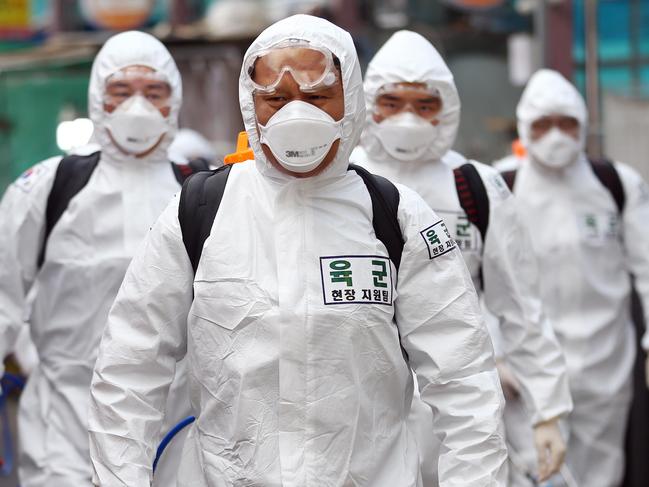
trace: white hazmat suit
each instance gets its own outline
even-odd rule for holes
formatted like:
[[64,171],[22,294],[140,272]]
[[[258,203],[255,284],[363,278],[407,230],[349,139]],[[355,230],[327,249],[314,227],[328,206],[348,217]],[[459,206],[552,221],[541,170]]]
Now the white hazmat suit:
[[[18,420],[20,440],[19,474],[22,487],[89,485],[92,471],[88,447],[87,416],[89,389],[100,340],[109,310],[133,255],[151,226],[179,187],[166,155],[176,124],[181,101],[181,79],[171,56],[161,43],[147,34],[128,31],[109,40],[94,60],[89,89],[89,113],[95,125],[95,136],[102,149],[100,160],[88,183],[73,199],[49,235],[44,262],[39,269],[37,262],[44,231],[48,197],[61,157],[51,158],[33,167],[8,188],[0,206],[0,343],[3,356],[12,348],[30,292],[30,331],[40,359],[21,397]],[[169,130],[157,148],[146,157],[136,158],[120,152],[111,141],[105,127],[106,115],[103,108],[104,85],[109,76],[125,66],[145,65],[165,75],[171,86]],[[186,393],[179,389],[175,414],[168,426],[183,418],[189,411]]]
[[[580,125],[580,153],[576,161],[563,168],[548,169],[533,159],[524,162],[518,171],[514,188],[515,196],[532,236],[532,243],[542,272],[540,281],[543,300],[566,356],[574,409],[569,418],[570,438],[567,453],[567,462],[580,486],[615,486],[620,484],[624,466],[623,444],[631,395],[631,374],[635,356],[635,340],[630,314],[631,273],[636,277],[636,286],[647,317],[649,310],[649,187],[633,169],[626,165],[615,163],[627,199],[621,216],[611,194],[596,177],[583,152],[587,117],[584,101],[575,88],[558,73],[541,69],[528,83],[517,109],[518,126],[522,141],[529,150],[531,123],[544,116],[561,115],[576,118]],[[643,346],[649,348],[649,336],[645,335]]]
[[[413,32],[401,31],[394,34],[378,52],[369,64],[364,83],[368,113],[360,147],[353,152],[352,159],[373,172],[414,189],[443,218],[460,247],[476,287],[482,289],[485,304],[500,320],[500,330],[494,330],[505,356],[521,386],[521,392],[533,425],[567,414],[571,408],[564,359],[550,325],[545,322],[535,283],[538,279],[538,268],[529,251],[529,236],[514,207],[514,200],[499,174],[486,165],[471,161],[478,171],[486,188],[490,209],[488,229],[484,243],[477,227],[470,222],[460,203],[453,172],[454,168],[469,161],[459,154],[449,151],[456,137],[460,115],[460,100],[450,71],[437,51],[425,38]],[[435,138],[421,157],[411,161],[400,161],[388,154],[381,141],[377,123],[373,118],[377,93],[386,83],[424,83],[437,90],[442,101]],[[411,420],[418,432],[420,447],[427,453],[433,445],[426,425],[432,422],[431,413],[416,399]],[[426,453],[422,470],[427,485],[435,485],[436,459]]]
[[[252,44],[247,55],[289,39],[304,39],[330,50],[340,62],[344,96],[343,136],[333,163],[317,176],[298,179],[280,172],[267,161],[260,147],[251,88],[244,70],[240,79],[240,103],[245,126],[257,160],[234,165],[195,276],[183,244],[175,201],[161,217],[128,272],[107,324],[93,381],[90,427],[93,461],[103,486],[147,486],[160,411],[176,360],[186,353],[190,366],[190,398],[198,416],[188,435],[177,486],[225,487],[234,485],[399,487],[420,485],[415,441],[405,425],[413,388],[410,370],[401,352],[400,340],[419,379],[422,398],[436,410],[437,428],[447,452],[440,459],[441,486],[504,486],[506,455],[500,421],[502,398],[490,344],[470,278],[457,249],[431,260],[421,232],[440,220],[414,192],[401,187],[398,217],[405,241],[398,277],[382,242],[373,235],[371,200],[362,180],[347,168],[350,153],[360,137],[365,113],[360,67],[350,34],[321,19],[302,15],[284,19],[265,30]],[[373,289],[372,266],[385,297],[381,304],[362,302],[361,289],[347,290],[345,304],[333,303],[328,263],[342,255],[352,263],[353,278]]]

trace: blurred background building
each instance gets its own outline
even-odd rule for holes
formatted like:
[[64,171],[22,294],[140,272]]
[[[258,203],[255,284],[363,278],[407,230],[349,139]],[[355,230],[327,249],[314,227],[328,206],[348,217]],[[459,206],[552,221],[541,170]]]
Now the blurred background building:
[[639,0],[213,0],[0,0],[0,190],[29,166],[42,159],[86,143],[92,128],[86,118],[86,91],[91,60],[103,42],[113,31],[138,28],[154,33],[169,46],[182,71],[185,87],[185,102],[181,118],[182,125],[204,134],[220,156],[232,150],[241,124],[238,107],[237,80],[242,55],[251,39],[265,26],[291,13],[306,12],[324,16],[353,33],[363,66],[395,29],[414,29],[429,38],[443,54],[456,77],[463,104],[462,123],[456,147],[466,155],[487,162],[507,155],[516,136],[514,110],[525,82],[535,69],[545,66],[557,69],[577,84],[587,97],[593,117],[591,128],[595,153],[598,139],[603,141],[605,154],[633,164],[649,178],[649,166],[644,161],[649,138],[642,136],[649,127],[648,107],[649,83],[649,2]]

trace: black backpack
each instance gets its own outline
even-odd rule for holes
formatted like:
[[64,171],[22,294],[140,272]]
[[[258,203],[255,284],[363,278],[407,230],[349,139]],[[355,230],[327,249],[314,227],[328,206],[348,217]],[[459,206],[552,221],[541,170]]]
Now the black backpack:
[[[195,273],[199,263],[205,241],[210,234],[213,222],[221,202],[232,165],[226,165],[213,171],[197,173],[187,179],[183,185],[180,196],[178,216],[185,247]],[[397,216],[400,198],[398,190],[391,182],[382,177],[372,174],[360,166],[350,164],[348,169],[356,172],[364,182],[371,198],[373,214],[373,226],[377,237],[386,247],[390,258],[398,271],[400,263],[404,242]]]
[[[86,186],[100,159],[101,154],[99,151],[89,155],[70,155],[63,157],[58,166],[52,187],[49,194],[47,202],[44,236],[38,259],[38,267],[42,266],[45,256],[48,238],[52,230],[62,215],[66,210],[71,200]],[[178,182],[182,185],[188,177],[197,172],[210,170],[207,161],[200,158],[185,165],[171,163],[174,174]]]
[[[231,165],[227,165],[213,171],[198,173],[187,180],[183,185],[180,198],[178,215],[185,247],[195,273],[198,266],[205,240],[210,234],[212,225],[224,193]],[[399,191],[388,179],[370,173],[366,169],[351,163],[348,170],[354,170],[361,178],[365,184],[371,197],[373,213],[373,226],[377,237],[386,246],[390,259],[398,270],[404,243],[397,216],[399,201]],[[455,181],[461,205],[472,223],[478,227],[484,242],[489,218],[489,201],[485,187],[481,177],[473,164],[467,163],[454,170]]]
[[[614,165],[610,160],[604,159],[589,159],[590,164],[593,171],[600,183],[608,190],[616,205],[620,215],[624,212],[626,197],[622,182],[618,172]],[[503,178],[512,192],[514,189],[517,172],[516,170],[510,170],[502,173]]]

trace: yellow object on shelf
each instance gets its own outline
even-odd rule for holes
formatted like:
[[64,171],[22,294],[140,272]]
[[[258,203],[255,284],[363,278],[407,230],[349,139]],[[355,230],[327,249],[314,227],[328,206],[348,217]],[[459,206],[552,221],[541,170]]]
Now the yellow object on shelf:
[[253,151],[249,146],[247,134],[244,130],[238,134],[236,152],[229,154],[224,157],[224,164],[233,164],[250,160],[254,160],[254,155]]

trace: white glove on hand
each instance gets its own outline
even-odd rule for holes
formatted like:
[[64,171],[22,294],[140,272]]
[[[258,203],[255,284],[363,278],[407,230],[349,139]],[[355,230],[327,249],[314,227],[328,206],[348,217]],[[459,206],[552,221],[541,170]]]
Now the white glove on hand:
[[517,399],[520,395],[520,385],[507,364],[504,361],[496,359],[496,365],[502,389],[506,400],[512,400]]
[[558,424],[558,419],[556,418],[540,423],[534,426],[534,438],[539,464],[538,463],[539,482],[543,482],[553,475],[558,472],[563,463],[566,451],[566,445],[562,437]]

